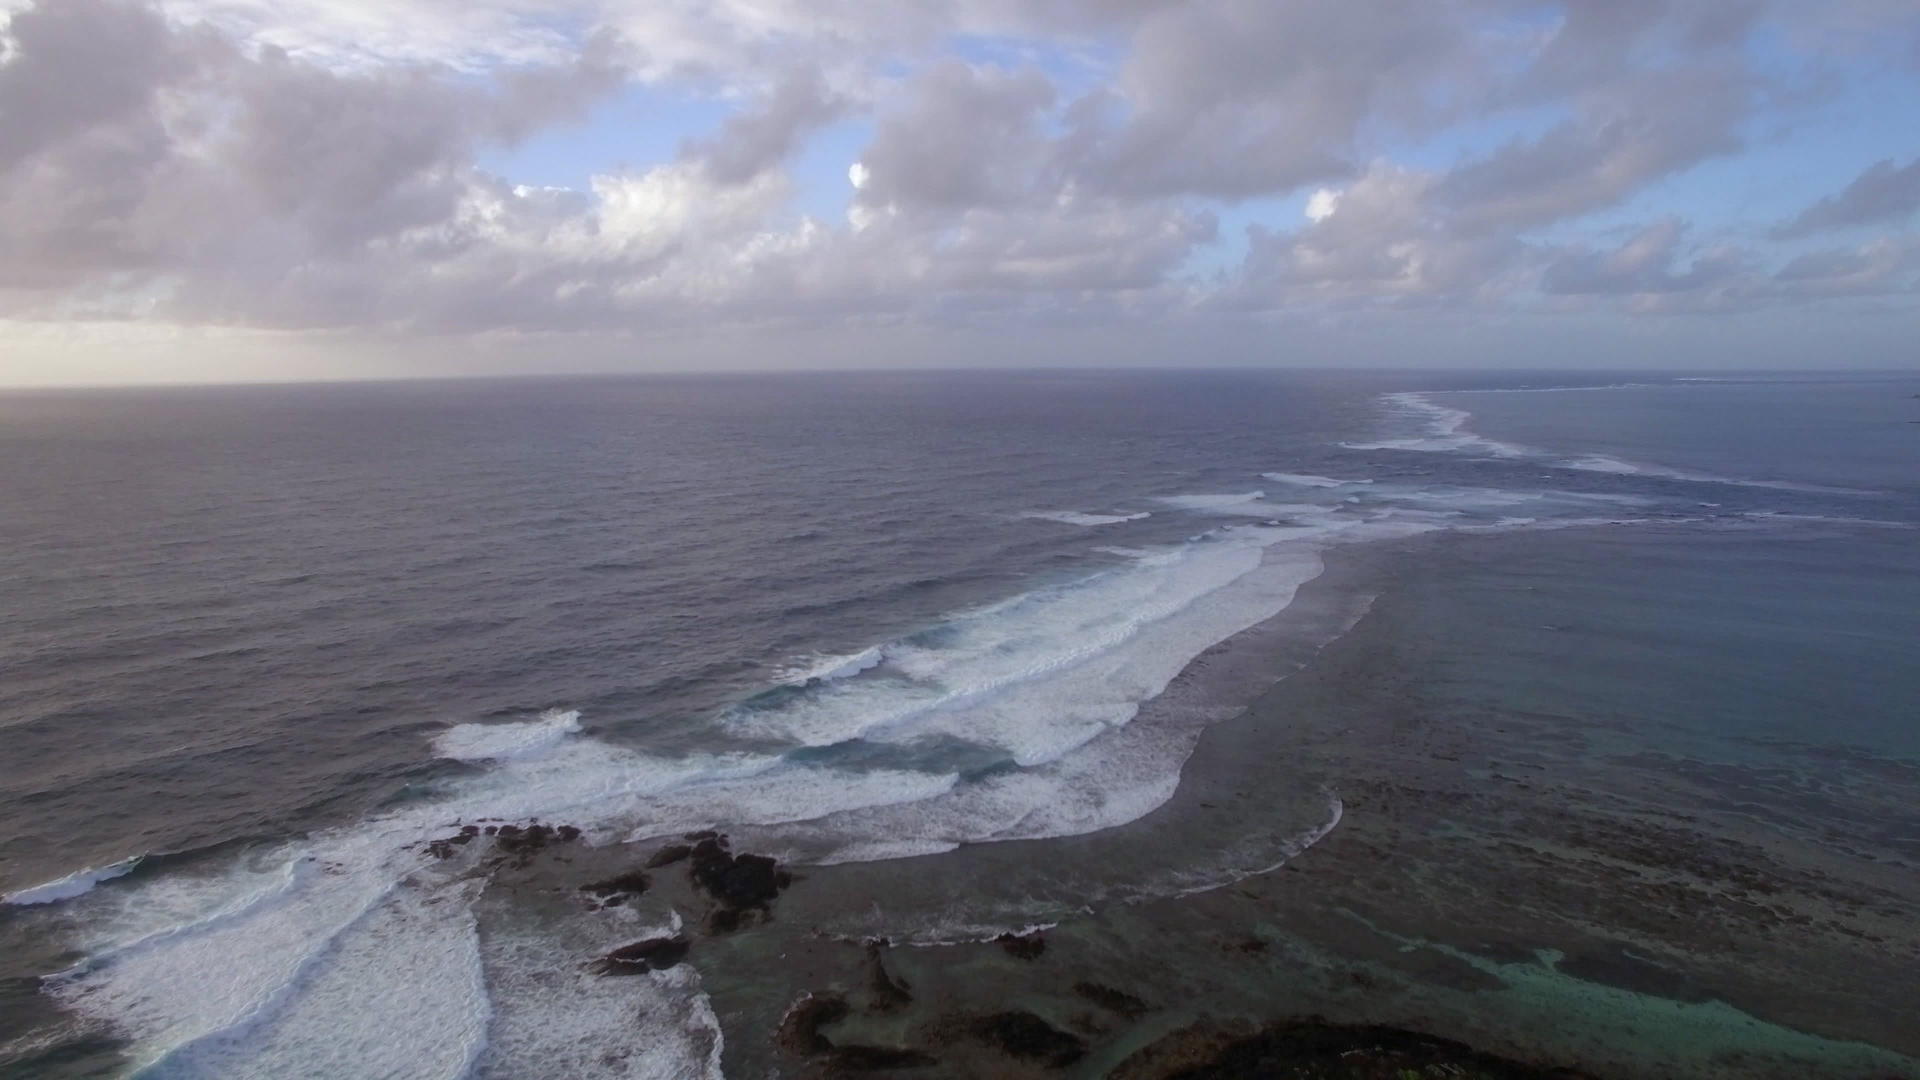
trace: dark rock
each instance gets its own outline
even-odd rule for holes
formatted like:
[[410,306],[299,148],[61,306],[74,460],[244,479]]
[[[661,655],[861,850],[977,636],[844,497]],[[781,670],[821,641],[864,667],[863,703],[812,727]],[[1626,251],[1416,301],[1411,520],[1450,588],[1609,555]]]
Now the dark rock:
[[690,863],[689,874],[694,884],[718,902],[721,908],[709,917],[709,928],[715,933],[727,933],[770,917],[769,905],[792,881],[791,875],[779,869],[777,862],[771,857],[749,854],[735,856],[729,850],[725,836],[710,836],[696,842],[686,856]]
[[683,860],[689,857],[693,850],[691,846],[686,844],[674,844],[662,848],[653,855],[644,866],[649,869],[657,869]]
[[650,880],[643,871],[634,870],[604,880],[581,885],[580,891],[602,897],[620,896],[624,897],[641,895],[650,887]]
[[869,1072],[883,1070],[924,1068],[938,1064],[938,1059],[913,1049],[855,1045],[833,1047],[827,1059],[829,1069],[846,1072]]
[[1045,952],[1046,944],[1043,934],[1038,930],[1024,935],[1016,935],[1010,932],[1004,933],[995,939],[1007,953],[1019,959],[1031,961],[1039,958]]
[[516,864],[522,866],[530,865],[534,855],[552,843],[565,842],[579,835],[578,830],[564,827],[571,830],[572,836],[564,835],[563,830],[542,824],[534,823],[523,828],[511,825],[500,826],[495,845],[503,852],[514,857]]
[[565,843],[578,839],[582,832],[574,826],[552,827],[535,822],[524,827],[512,824],[488,825],[483,828],[476,824],[463,825],[456,834],[428,842],[426,850],[435,857],[443,859],[451,857],[457,848],[466,846],[479,836],[495,837],[495,847],[519,866],[530,865],[533,855],[552,843]]
[[600,975],[625,976],[672,968],[681,962],[690,951],[690,944],[685,938],[667,937],[644,940],[613,950],[595,964],[594,969]]
[[729,906],[741,908],[763,906],[776,898],[781,888],[775,860],[766,856],[743,855],[729,859],[710,859],[698,864],[697,881],[716,899]]
[[885,964],[885,953],[889,944],[884,938],[867,943],[867,957],[869,968],[869,982],[873,1011],[883,1013],[894,1012],[912,1003],[913,999],[908,983],[889,974]]
[[1128,1020],[1135,1020],[1154,1008],[1140,998],[1115,988],[1086,981],[1075,983],[1074,989],[1077,994],[1099,1006]]
[[823,1058],[827,1075],[921,1068],[937,1064],[938,1059],[914,1049],[863,1045],[837,1045],[821,1030],[840,1022],[852,1013],[849,1003],[839,993],[804,993],[788,1010],[775,1034],[775,1042],[788,1052],[801,1057]]
[[820,1030],[846,1018],[852,1010],[843,996],[828,992],[816,994],[810,992],[804,994],[789,1007],[776,1032],[776,1042],[791,1053],[802,1056],[810,1056],[830,1052],[834,1045]]
[[1087,1046],[1082,1038],[1055,1028],[1040,1017],[1028,1012],[1010,1011],[979,1018],[967,1026],[966,1031],[973,1039],[995,1047],[1013,1058],[1041,1063],[1050,1068],[1063,1068],[1076,1062],[1086,1054]]
[[1263,1030],[1222,1030],[1203,1024],[1172,1034],[1132,1055],[1110,1074],[1112,1080],[1405,1080],[1447,1077],[1462,1080],[1587,1080],[1583,1074],[1502,1059],[1450,1040],[1390,1027],[1334,1024],[1313,1018],[1273,1025]]

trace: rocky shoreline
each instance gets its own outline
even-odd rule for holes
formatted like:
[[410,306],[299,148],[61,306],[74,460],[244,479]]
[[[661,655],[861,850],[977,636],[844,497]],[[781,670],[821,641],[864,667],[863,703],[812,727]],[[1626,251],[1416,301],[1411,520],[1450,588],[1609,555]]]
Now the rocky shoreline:
[[[810,944],[845,961],[858,950],[862,977],[799,992],[769,1037],[772,1074],[820,1078],[867,1076],[1094,1076],[1082,1068],[1094,1047],[1166,1009],[1123,989],[1083,979],[1070,987],[1080,1006],[1061,1025],[1025,1008],[970,1012],[955,1005],[970,996],[964,987],[943,987],[934,1008],[912,1012],[917,1000],[911,983],[891,969],[900,951],[884,938],[857,943],[814,938]],[[1119,1080],[1190,1080],[1264,1077],[1321,1080],[1585,1080],[1585,1073],[1502,1058],[1436,1035],[1387,1026],[1335,1022],[1313,1015],[1260,1025],[1201,1021],[1170,1031],[1128,1054],[1103,1074]],[[698,959],[695,950],[747,928],[774,923],[778,897],[795,879],[770,856],[732,852],[728,836],[707,831],[659,847],[636,868],[578,886],[587,911],[606,911],[660,887],[678,904],[705,902],[709,911],[697,930],[630,942],[584,964],[599,977],[636,977]],[[490,837],[497,850],[496,866],[525,871],[534,865],[527,854],[547,846],[526,836],[574,839],[573,828],[537,825],[461,831],[467,842]],[[1049,955],[1045,931],[1006,934],[965,949],[995,948],[1012,961],[1033,965]],[[892,1042],[870,1041],[873,1024],[903,1019]],[[1266,953],[1264,941],[1249,937],[1232,948],[1246,957]],[[926,957],[937,950],[911,950]]]

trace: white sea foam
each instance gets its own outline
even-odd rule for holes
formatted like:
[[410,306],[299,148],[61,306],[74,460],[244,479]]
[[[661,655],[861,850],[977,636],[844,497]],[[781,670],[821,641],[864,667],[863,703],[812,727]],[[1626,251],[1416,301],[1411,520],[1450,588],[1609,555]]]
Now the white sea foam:
[[1465,427],[1472,413],[1434,403],[1423,393],[1403,392],[1385,395],[1383,399],[1399,415],[1424,429],[1419,435],[1368,442],[1352,442],[1341,444],[1350,449],[1461,453],[1492,458],[1521,458],[1535,455],[1531,448],[1486,438]]
[[[1205,723],[1139,725],[1130,723],[1143,702],[1159,694],[1201,651],[1284,610],[1300,586],[1321,572],[1321,550],[1341,538],[1407,536],[1436,528],[1433,523],[1382,518],[1332,520],[1318,528],[1233,527],[1203,547],[1248,544],[1262,556],[1237,576],[1132,631],[1099,651],[1006,686],[984,700],[934,713],[923,727],[1005,748],[1022,767],[978,778],[937,797],[853,810],[810,821],[803,829],[769,830],[760,835],[784,844],[788,853],[806,861],[833,863],[939,852],[967,843],[1053,837],[1099,831],[1134,821],[1164,804],[1177,788],[1179,771]],[[1002,608],[1001,615],[1028,615]]]
[[1562,467],[1579,470],[1625,475],[1641,474],[1647,471],[1645,467],[1603,455],[1591,455],[1567,460],[1560,463]]
[[[1277,844],[1246,852],[1251,858],[1236,860],[1229,858],[1221,866],[1198,871],[1183,872],[1166,884],[1157,883],[1146,892],[1151,899],[1167,895],[1185,896],[1211,891],[1275,871],[1335,830],[1344,819],[1344,803],[1334,791],[1327,794],[1329,817],[1321,824],[1303,833],[1283,839]],[[1238,844],[1242,848],[1255,846],[1258,841],[1249,839]]]
[[139,865],[144,856],[134,856],[102,867],[82,869],[53,881],[8,893],[0,898],[0,903],[23,906],[45,904],[71,899],[85,894],[101,883],[124,876]]
[[[1367,442],[1350,442],[1341,444],[1352,450],[1394,450],[1439,453],[1457,453],[1472,456],[1505,459],[1553,459],[1554,455],[1534,447],[1491,439],[1472,431],[1467,425],[1472,418],[1471,412],[1435,403],[1426,393],[1402,392],[1382,396],[1382,400],[1400,417],[1424,429],[1418,435]],[[1559,467],[1618,473],[1636,473],[1645,471],[1644,467],[1607,457],[1592,455],[1581,458],[1553,461]],[[1549,388],[1555,391],[1587,388]]]
[[1310,530],[1240,526],[1218,531],[1207,538],[1083,578],[952,617],[926,633],[885,645],[886,676],[841,679],[773,707],[746,707],[733,712],[728,721],[741,730],[811,746],[829,745],[857,738],[890,742],[909,741],[938,733],[1006,750],[1017,764],[1032,765],[1058,757],[1132,717],[1140,701],[1158,691],[1165,679],[1144,679],[1136,642],[1157,626],[1258,569],[1267,548],[1289,536],[1303,538]]
[[1146,519],[1152,515],[1148,512],[1124,513],[1089,513],[1074,511],[1030,511],[1020,516],[1028,518],[1051,521],[1064,524],[1088,527],[1094,527],[1131,522]]
[[1247,508],[1265,499],[1266,494],[1264,490],[1241,493],[1173,495],[1161,497],[1159,501],[1183,510],[1218,513],[1248,513]]
[[1614,384],[1535,387],[1470,388],[1447,391],[1451,393],[1497,394],[1536,393],[1558,393],[1592,391],[1609,391],[1655,389],[1665,388],[1665,384],[1653,383],[1614,383]]
[[1262,473],[1263,478],[1274,482],[1312,488],[1336,488],[1357,485],[1373,484],[1375,480],[1369,479],[1347,480],[1316,475],[1273,472]]
[[1563,468],[1620,475],[1633,475],[1685,481],[1802,492],[1812,494],[1826,494],[1856,496],[1866,496],[1877,494],[1869,490],[1785,481],[1733,478],[1701,471],[1677,469],[1655,464],[1633,462],[1606,455],[1587,455],[1582,457],[1560,460],[1554,463]]
[[487,724],[472,723],[457,725],[437,737],[434,744],[436,756],[447,759],[467,761],[501,760],[538,755],[550,751],[564,738],[581,730],[577,710],[556,710],[544,712],[539,719],[530,722]]
[[878,666],[885,661],[885,653],[881,647],[875,646],[849,654],[818,654],[782,669],[778,675],[778,681],[791,685],[804,685],[815,682],[826,682],[853,676]]
[[[143,887],[74,899],[88,959],[47,981],[47,989],[76,1012],[108,1020],[134,1041],[139,1062],[182,1075],[465,1075],[486,1026],[485,1000],[468,977],[473,952],[469,910],[477,883],[422,855],[420,846],[458,821],[486,817],[582,822],[592,835],[615,839],[724,824],[781,824],[868,806],[937,797],[956,783],[954,775],[783,766],[779,757],[736,754],[677,759],[655,757],[579,736],[577,716],[551,716],[455,737],[452,749],[480,752],[494,767],[456,781],[440,798],[413,802],[354,827],[331,830],[244,861],[221,874],[162,877]],[[407,993],[418,971],[433,971],[431,992]],[[387,1067],[364,1067],[358,1055],[382,1048]]]
[[[1349,449],[1457,453],[1473,456],[1504,459],[1534,459],[1550,467],[1616,475],[1636,475],[1675,480],[1823,494],[1870,496],[1878,492],[1850,488],[1785,481],[1738,478],[1635,461],[1602,454],[1560,456],[1539,448],[1494,440],[1475,433],[1466,426],[1473,414],[1433,402],[1426,392],[1399,392],[1381,397],[1394,411],[1426,428],[1420,435],[1367,442],[1349,442],[1340,444]],[[1649,388],[1646,384],[1623,384],[1603,387],[1563,387],[1474,392],[1560,392]]]
[[468,1076],[485,1045],[490,1009],[470,904],[481,885],[474,879],[439,888],[403,888],[386,895],[287,984],[228,1025],[174,1048],[143,1074],[154,1078],[228,1076],[313,1076],[366,1077],[401,1075],[438,1080],[456,1080]]
[[[474,1074],[482,1080],[568,1080],[605,1075],[720,1080],[721,1031],[695,968],[686,962],[666,971],[631,978],[603,979],[580,967],[554,964],[555,942],[537,926],[512,926],[486,938],[483,955],[494,1002],[488,1045]],[[678,921],[663,925],[621,925],[622,938],[608,938],[596,944],[601,952],[639,938],[669,935],[679,931]],[[607,1061],[612,1046],[617,1046],[618,1061],[612,1068]]]

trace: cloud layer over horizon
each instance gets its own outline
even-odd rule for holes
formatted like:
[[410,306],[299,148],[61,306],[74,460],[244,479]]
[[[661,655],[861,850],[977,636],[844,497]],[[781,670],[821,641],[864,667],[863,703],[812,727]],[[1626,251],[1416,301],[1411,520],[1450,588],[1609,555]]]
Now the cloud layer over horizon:
[[508,348],[504,369],[818,365],[821,347],[782,354],[782,341],[880,342],[903,362],[965,362],[985,335],[1018,338],[1018,362],[1421,362],[1416,342],[1450,339],[1449,361],[1500,348],[1500,362],[1553,366],[1547,343],[1573,335],[1673,343],[1673,366],[1736,365],[1793,327],[1804,343],[1835,342],[1818,364],[1910,365],[1920,288],[1920,6],[1897,0],[951,0],[879,5],[857,0],[0,0],[0,350],[0,381],[53,382],[89,351],[172,341],[174,353],[233,338],[253,359],[200,371],[177,355],[160,364],[173,377],[325,375],[329,355],[375,339],[400,374],[410,353]]

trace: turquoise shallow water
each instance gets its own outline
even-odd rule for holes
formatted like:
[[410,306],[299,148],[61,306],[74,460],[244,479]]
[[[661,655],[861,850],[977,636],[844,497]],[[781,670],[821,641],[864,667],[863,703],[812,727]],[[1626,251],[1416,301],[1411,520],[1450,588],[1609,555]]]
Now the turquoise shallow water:
[[1856,747],[1871,753],[1920,759],[1920,662],[1920,547],[1907,530],[1812,524],[1764,530],[1676,535],[1618,530],[1590,540],[1540,544],[1530,555],[1423,587],[1453,639],[1444,674],[1457,688],[1526,709],[1570,711],[1632,723],[1632,737],[1658,744],[1713,743],[1727,752],[1772,741]]
[[[1491,1038],[1514,1037],[1551,1057],[1621,1076],[1904,1076],[1920,1074],[1911,1000],[1920,952],[1920,800],[1920,664],[1920,550],[1903,530],[1845,525],[1799,525],[1756,532],[1613,528],[1467,542],[1402,581],[1342,648],[1358,658],[1310,699],[1325,735],[1302,755],[1328,754],[1328,782],[1377,793],[1372,808],[1350,805],[1348,824],[1389,830],[1376,857],[1396,862],[1386,904],[1362,885],[1345,897],[1404,948],[1440,950],[1499,981],[1431,1007]],[[1354,938],[1339,929],[1318,934],[1332,956],[1354,956]],[[1375,732],[1365,750],[1344,745],[1354,730]]]

